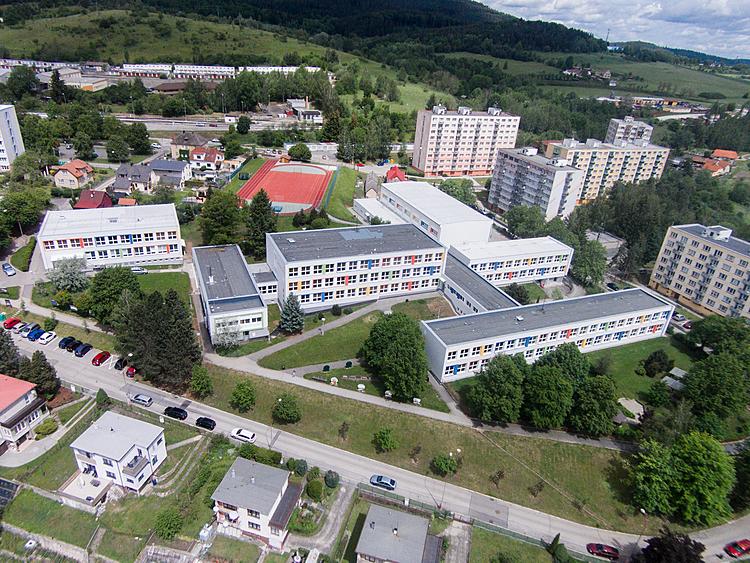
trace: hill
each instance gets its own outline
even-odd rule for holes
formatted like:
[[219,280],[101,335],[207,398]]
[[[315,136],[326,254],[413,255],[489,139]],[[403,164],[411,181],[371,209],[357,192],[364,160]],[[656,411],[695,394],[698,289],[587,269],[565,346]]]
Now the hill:
[[631,41],[629,42],[620,42],[611,44],[620,47],[627,51],[634,51],[648,52],[652,53],[656,56],[661,56],[667,62],[671,62],[677,59],[681,59],[687,62],[702,63],[718,63],[724,65],[732,66],[738,64],[750,65],[750,59],[737,58],[733,59],[728,58],[687,49],[674,48],[663,46],[658,46],[652,43],[640,41]]

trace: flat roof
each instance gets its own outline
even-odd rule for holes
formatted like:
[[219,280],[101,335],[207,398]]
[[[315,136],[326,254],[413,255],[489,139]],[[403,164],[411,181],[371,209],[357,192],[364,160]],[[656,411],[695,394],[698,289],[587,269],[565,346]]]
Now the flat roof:
[[89,427],[71,444],[71,448],[97,454],[115,460],[120,460],[135,445],[139,445],[145,449],[164,432],[161,427],[133,418],[121,415],[111,411],[107,411]]
[[334,259],[355,256],[377,255],[387,253],[417,251],[444,248],[440,243],[433,239],[413,224],[402,224],[400,225],[383,225],[300,231],[267,234],[274,242],[287,262],[307,261],[319,259]]
[[519,304],[511,298],[504,292],[459,260],[449,251],[446,263],[444,276],[447,278],[465,291],[476,301],[483,307],[488,310],[495,310],[518,306]]
[[[640,288],[630,289],[524,306],[463,316],[422,322],[445,344],[451,345],[497,337],[503,335],[536,330],[626,313],[671,306],[653,294]],[[522,317],[521,321],[516,319]]]
[[709,227],[699,224],[687,224],[683,225],[674,225],[673,228],[682,230],[707,242],[750,257],[750,242],[731,236],[726,240],[720,240],[703,235],[703,231],[708,228],[725,228],[720,226],[713,226]]
[[255,308],[263,306],[256,287],[243,256],[238,246],[235,244],[198,247],[193,247],[193,255],[195,268],[200,280],[200,287],[203,298],[212,313],[235,311],[248,308]]
[[535,155],[524,154],[523,152],[526,147],[521,148],[505,149],[502,148],[498,150],[498,154],[506,154],[527,162],[551,172],[563,171],[568,172],[574,172],[579,171],[583,174],[583,171],[568,165],[554,165],[553,162],[554,158],[548,158],[542,153],[537,152]]
[[410,181],[392,182],[383,184],[380,199],[386,198],[385,190],[389,191],[406,202],[437,223],[442,224],[460,223],[473,221],[492,224],[493,220],[482,214],[426,182]]
[[613,143],[609,143],[595,139],[587,139],[585,142],[574,139],[565,139],[561,141],[556,140],[547,142],[553,146],[557,146],[568,149],[579,150],[609,149],[628,150],[669,150],[669,148],[640,140],[635,142],[619,141]]
[[496,259],[503,259],[525,257],[531,254],[573,252],[573,248],[550,236],[511,240],[489,241],[484,243],[460,243],[453,246],[462,254],[471,260]]
[[47,211],[38,235],[39,238],[62,236],[91,235],[98,233],[140,231],[144,229],[176,229],[179,225],[174,204],[161,204],[157,205],[141,205],[129,207],[119,207],[54,211]]
[[242,457],[238,457],[224,476],[221,482],[210,497],[216,501],[234,506],[253,509],[265,515],[269,515],[290,475],[288,471],[268,466]]
[[406,223],[405,219],[399,216],[375,198],[359,198],[354,200],[354,206],[360,206],[372,217],[378,217],[392,224],[402,224]]
[[372,504],[368,510],[356,548],[356,553],[376,558],[380,560],[408,563],[421,563],[423,558],[429,523],[426,518],[421,517],[376,504]]

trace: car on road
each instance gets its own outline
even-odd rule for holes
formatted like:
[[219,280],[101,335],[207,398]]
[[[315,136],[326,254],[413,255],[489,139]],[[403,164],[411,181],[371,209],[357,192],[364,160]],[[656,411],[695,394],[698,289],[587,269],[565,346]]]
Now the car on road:
[[187,419],[188,415],[187,411],[181,408],[169,406],[164,409],[164,415],[180,420],[184,420]]
[[154,142],[150,145],[152,149],[156,150],[160,150],[161,148],[161,144],[157,142]]
[[589,554],[608,559],[612,561],[619,560],[620,555],[619,550],[614,547],[605,544],[597,543],[589,543],[586,547]]
[[672,315],[671,320],[675,321],[676,322],[682,322],[686,321],[686,317],[684,315],[677,313],[676,313]]
[[41,326],[37,323],[29,323],[31,324],[26,324],[20,331],[18,334],[23,338],[27,338],[29,334],[40,327]]
[[66,351],[69,352],[74,352],[77,348],[83,344],[81,340],[74,339],[73,341],[69,342],[67,346],[66,347]]
[[99,366],[103,363],[107,361],[112,355],[107,351],[100,351],[92,360],[92,365]]
[[724,550],[730,557],[737,558],[750,553],[750,539],[742,539],[728,544],[724,546]]
[[149,396],[141,393],[135,395],[130,398],[131,402],[145,407],[149,407],[153,404],[153,399]]
[[121,357],[115,362],[114,367],[116,370],[120,370],[124,369],[127,365],[127,358],[123,357]]
[[40,327],[38,328],[33,330],[27,335],[27,339],[31,342],[37,341],[46,331],[42,328]]
[[66,349],[68,345],[75,341],[75,338],[71,336],[66,336],[59,341],[58,345],[60,349]]
[[48,344],[54,340],[57,336],[55,332],[51,331],[47,331],[49,332],[45,332],[38,340],[38,343],[44,345]]
[[370,479],[370,484],[373,486],[385,489],[385,490],[392,491],[396,489],[397,483],[394,479],[381,475],[373,475]]
[[3,322],[3,327],[7,330],[13,329],[13,328],[23,321],[15,317],[10,317]]
[[81,358],[85,356],[93,347],[91,344],[87,343],[82,343],[76,348],[74,352],[75,356]]
[[356,163],[355,167],[363,167],[366,165],[363,163]]
[[126,377],[132,379],[134,379],[137,371],[135,367],[133,366],[129,366],[126,371]]
[[255,442],[257,437],[255,433],[243,428],[234,428],[230,433],[230,437],[242,442],[251,444]]
[[131,272],[137,275],[143,275],[148,273],[148,269],[138,266],[134,266],[130,268]]
[[692,321],[686,321],[682,326],[682,328],[688,331],[692,329]]
[[207,429],[205,430],[213,431],[216,426],[216,422],[212,419],[207,417],[198,417],[196,420],[195,425],[200,428]]
[[10,264],[6,262],[2,264],[2,268],[4,272],[7,276],[12,276],[16,275],[16,271],[14,267]]
[[28,323],[22,322],[17,324],[12,328],[12,329],[14,333],[19,334],[20,334],[23,329],[28,325]]
[[606,287],[612,291],[619,291],[620,288],[619,287],[616,283],[612,282],[608,282],[606,285]]

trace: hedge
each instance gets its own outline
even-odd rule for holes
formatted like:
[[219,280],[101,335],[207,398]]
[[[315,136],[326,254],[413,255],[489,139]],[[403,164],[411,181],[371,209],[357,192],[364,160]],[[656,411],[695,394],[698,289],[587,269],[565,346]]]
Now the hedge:
[[13,266],[20,271],[27,272],[29,271],[31,259],[36,245],[36,237],[31,236],[27,244],[19,249],[11,256],[10,261]]

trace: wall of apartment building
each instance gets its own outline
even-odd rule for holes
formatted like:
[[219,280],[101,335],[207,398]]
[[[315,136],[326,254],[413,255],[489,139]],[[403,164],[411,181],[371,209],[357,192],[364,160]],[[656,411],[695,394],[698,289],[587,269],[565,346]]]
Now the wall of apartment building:
[[505,286],[515,283],[524,283],[533,281],[552,280],[557,280],[567,275],[572,259],[573,249],[538,252],[533,251],[533,244],[529,244],[529,253],[523,256],[504,257],[473,259],[462,252],[461,247],[453,247],[452,251],[457,258],[495,286]]
[[267,310],[265,306],[237,311],[214,313],[207,311],[204,305],[204,311],[208,329],[212,343],[217,344],[226,335],[231,335],[231,337],[240,341],[263,337],[268,335],[268,323]]
[[666,235],[653,269],[649,284],[654,289],[703,315],[737,316],[750,319],[750,258],[732,251],[716,243],[671,226]]
[[609,124],[607,132],[604,141],[608,143],[613,143],[619,141],[623,141],[632,142],[638,140],[650,141],[653,127],[643,122],[635,120],[628,121],[612,119]]
[[0,172],[5,172],[10,170],[11,165],[16,158],[25,152],[25,148],[18,120],[13,106],[0,107]]

